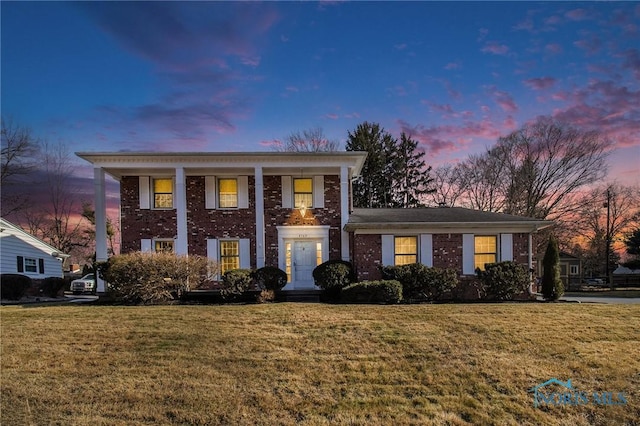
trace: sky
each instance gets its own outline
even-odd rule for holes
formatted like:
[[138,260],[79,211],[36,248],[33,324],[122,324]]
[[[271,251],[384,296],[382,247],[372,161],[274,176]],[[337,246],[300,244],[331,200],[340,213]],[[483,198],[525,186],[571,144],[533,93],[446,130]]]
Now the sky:
[[143,2],[1,2],[1,115],[30,128],[37,137],[66,144],[72,151],[270,151],[273,143],[294,132],[320,127],[328,138],[344,144],[349,132],[365,121],[378,123],[397,138],[404,131],[420,142],[430,166],[454,163],[491,146],[501,137],[544,115],[586,130],[597,130],[616,143],[610,157],[610,178],[626,184],[640,184],[640,2]]

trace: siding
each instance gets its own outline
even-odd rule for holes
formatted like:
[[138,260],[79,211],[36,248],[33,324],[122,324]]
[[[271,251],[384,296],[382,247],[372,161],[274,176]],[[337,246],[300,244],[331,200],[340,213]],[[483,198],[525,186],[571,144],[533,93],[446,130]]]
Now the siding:
[[[21,256],[25,258],[29,258],[36,259],[36,267],[39,272],[20,272],[21,274],[38,279],[49,277],[63,277],[62,262],[56,258],[52,257],[50,254],[32,246],[14,235],[3,235],[0,240],[1,249],[0,273],[4,274],[11,273],[18,273],[17,268],[17,257]],[[40,267],[40,258],[44,264],[44,273],[39,273]]]

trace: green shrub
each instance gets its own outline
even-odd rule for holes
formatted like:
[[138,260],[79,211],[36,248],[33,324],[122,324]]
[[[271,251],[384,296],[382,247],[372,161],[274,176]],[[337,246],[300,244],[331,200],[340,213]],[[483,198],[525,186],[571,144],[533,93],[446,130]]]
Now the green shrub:
[[148,253],[136,252],[111,257],[108,262],[99,265],[99,271],[100,277],[107,281],[109,291],[116,301],[131,304],[154,304],[165,303],[179,297],[191,288],[200,282],[207,279],[217,271],[216,264],[201,256],[180,256],[170,253]]
[[236,298],[249,290],[254,288],[252,273],[251,269],[236,269],[225,272],[222,277],[222,281],[220,289],[221,295],[227,300]]
[[57,297],[61,290],[66,287],[67,282],[68,281],[60,277],[48,277],[41,281],[40,289],[43,295],[49,297]]
[[476,273],[482,284],[485,290],[486,298],[492,300],[511,300],[515,296],[522,293],[528,289],[530,284],[529,272],[525,266],[512,261],[501,262],[486,264],[484,271],[477,269]]
[[26,291],[31,285],[32,282],[30,277],[20,274],[2,274],[0,277],[0,296],[2,299],[15,300],[20,300],[25,295]]
[[314,279],[315,285],[323,289],[329,301],[338,301],[341,290],[355,281],[353,269],[350,262],[339,260],[329,260],[319,265],[314,269],[312,274]]
[[551,235],[547,246],[543,260],[542,294],[545,300],[556,300],[564,294],[564,286],[560,276],[559,251],[557,240],[553,235]]
[[260,268],[253,272],[253,278],[258,289],[267,290],[280,291],[287,283],[288,278],[286,272],[276,267],[270,266],[267,266]]
[[388,304],[394,304],[402,300],[402,284],[396,280],[381,280],[379,281],[364,281],[349,285],[342,289],[341,296],[342,303],[365,303]]
[[402,293],[405,300],[418,302],[423,301],[430,301],[441,300],[444,296],[452,291],[458,284],[457,272],[453,269],[446,269],[431,267],[418,263],[397,266],[385,266],[380,269],[384,279],[391,280],[398,280],[402,285]]

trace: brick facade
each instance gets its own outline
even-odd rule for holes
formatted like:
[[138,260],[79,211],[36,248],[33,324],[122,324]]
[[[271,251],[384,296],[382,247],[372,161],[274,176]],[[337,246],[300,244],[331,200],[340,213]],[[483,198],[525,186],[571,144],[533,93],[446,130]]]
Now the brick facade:
[[382,240],[381,235],[357,234],[351,240],[351,258],[359,280],[378,280],[382,278],[380,270],[382,255]]
[[463,238],[462,234],[433,234],[432,238],[433,250],[433,266],[440,268],[450,268],[456,270],[458,275],[462,275],[463,256],[462,252],[463,246]]

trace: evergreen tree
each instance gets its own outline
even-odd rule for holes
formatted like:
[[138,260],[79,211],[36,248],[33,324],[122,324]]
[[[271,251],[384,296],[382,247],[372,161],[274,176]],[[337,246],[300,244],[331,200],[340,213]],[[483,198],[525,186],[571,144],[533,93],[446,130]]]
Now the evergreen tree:
[[545,300],[556,300],[564,294],[564,286],[560,278],[559,251],[557,239],[551,234],[543,260],[542,294]]
[[373,208],[390,207],[392,198],[392,182],[387,175],[389,162],[396,141],[379,124],[365,122],[358,125],[354,133],[348,132],[348,140],[345,147],[347,151],[366,151],[368,155],[360,175],[353,183],[353,202],[355,207],[366,208]]
[[392,176],[393,183],[393,207],[400,207],[404,208],[415,207],[425,207],[424,195],[434,192],[436,190],[432,187],[433,179],[430,177],[431,167],[426,165],[424,160],[425,152],[418,149],[418,142],[403,132],[399,142],[396,146],[393,157],[392,166],[388,176]]

